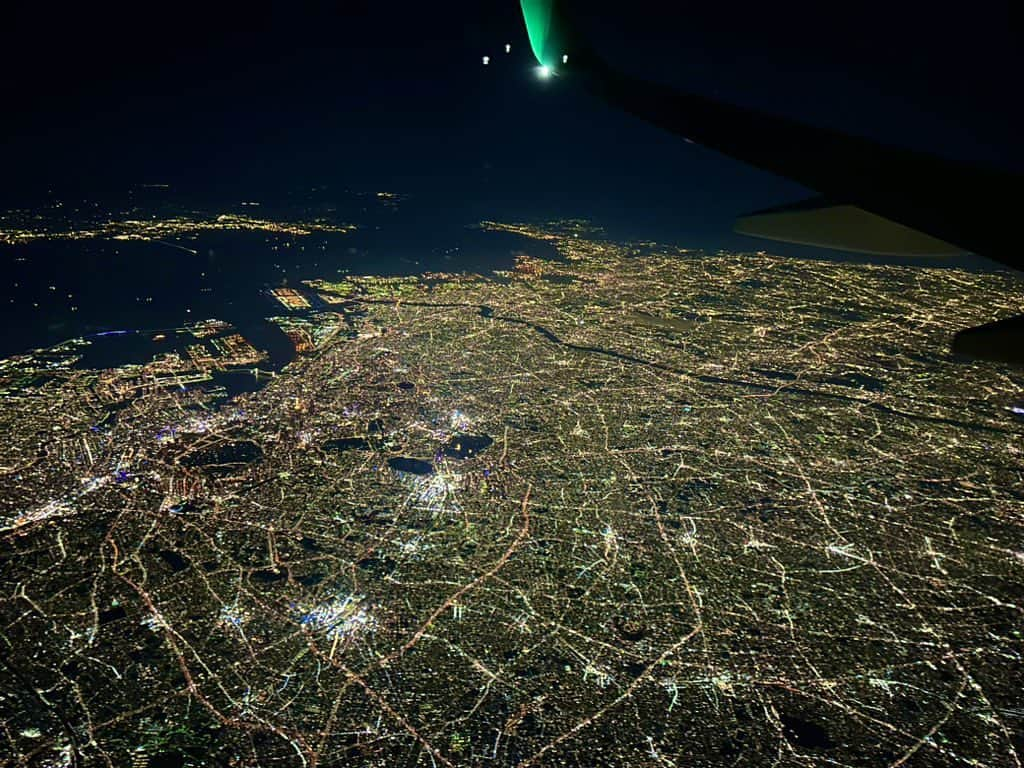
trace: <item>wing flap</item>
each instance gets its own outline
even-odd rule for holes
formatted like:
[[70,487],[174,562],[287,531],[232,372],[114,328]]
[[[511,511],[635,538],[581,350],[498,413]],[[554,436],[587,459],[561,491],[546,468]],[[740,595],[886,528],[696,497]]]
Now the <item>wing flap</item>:
[[835,204],[823,198],[815,198],[790,205],[760,211],[738,218],[734,229],[737,233],[786,242],[868,254],[905,256],[918,255],[957,255],[963,253],[963,249],[903,225],[848,204]]

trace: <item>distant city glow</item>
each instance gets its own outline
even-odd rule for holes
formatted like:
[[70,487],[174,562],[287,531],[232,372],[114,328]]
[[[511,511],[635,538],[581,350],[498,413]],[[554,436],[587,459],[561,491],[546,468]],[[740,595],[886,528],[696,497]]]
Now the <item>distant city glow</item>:
[[551,68],[542,64],[537,70],[538,76],[543,79],[547,79],[551,76],[552,72]]

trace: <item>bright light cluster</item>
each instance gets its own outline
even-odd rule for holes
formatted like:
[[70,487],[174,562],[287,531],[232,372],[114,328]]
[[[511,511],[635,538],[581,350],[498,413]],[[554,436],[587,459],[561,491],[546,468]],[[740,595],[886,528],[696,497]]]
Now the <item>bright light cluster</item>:
[[345,595],[339,594],[307,611],[300,608],[299,623],[315,632],[324,632],[329,639],[350,640],[366,631],[372,631],[377,624],[363,604],[364,596],[349,594]]
[[442,469],[427,476],[415,476],[411,482],[412,490],[408,498],[412,508],[430,511],[436,514],[443,513],[457,513],[461,511],[458,495],[458,491],[462,485],[462,476]]
[[240,629],[245,622],[249,620],[249,613],[243,609],[236,603],[229,605],[225,605],[221,608],[219,616],[220,622],[228,626]]

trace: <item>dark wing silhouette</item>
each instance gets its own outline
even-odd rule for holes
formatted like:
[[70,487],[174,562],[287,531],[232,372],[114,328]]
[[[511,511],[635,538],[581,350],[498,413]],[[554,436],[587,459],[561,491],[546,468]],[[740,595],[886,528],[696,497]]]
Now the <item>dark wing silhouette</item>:
[[[582,81],[611,105],[694,142],[817,191],[821,198],[755,213],[739,218],[736,231],[771,239],[881,255],[946,255],[971,252],[1016,270],[1024,270],[1024,252],[1012,245],[1024,176],[972,166],[759,112],[628,76],[611,68],[585,41],[565,13],[563,0],[520,0],[534,55],[547,73]],[[954,351],[986,359],[1024,364],[1024,322],[991,324],[957,334]]]

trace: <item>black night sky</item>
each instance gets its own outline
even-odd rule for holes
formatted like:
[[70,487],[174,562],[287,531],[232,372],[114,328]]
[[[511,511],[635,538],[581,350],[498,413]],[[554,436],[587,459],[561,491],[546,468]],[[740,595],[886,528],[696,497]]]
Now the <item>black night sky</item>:
[[[204,4],[33,6],[5,12],[2,53],[4,203],[19,206],[50,187],[94,194],[131,183],[156,182],[239,195],[250,189],[325,183],[356,189],[383,189],[493,203],[496,214],[621,216],[635,227],[675,228],[682,239],[690,235],[729,236],[734,215],[797,199],[806,191],[649,127],[557,82],[537,81],[516,1],[502,2],[279,4],[272,9]],[[1018,142],[1022,122],[1013,112],[1020,61],[1008,3],[983,0],[967,7],[868,0],[854,5],[786,0],[772,4],[657,3],[640,0],[628,4],[587,3],[583,21],[596,46],[623,69],[740,104],[947,156],[1014,170],[1024,166]]]

